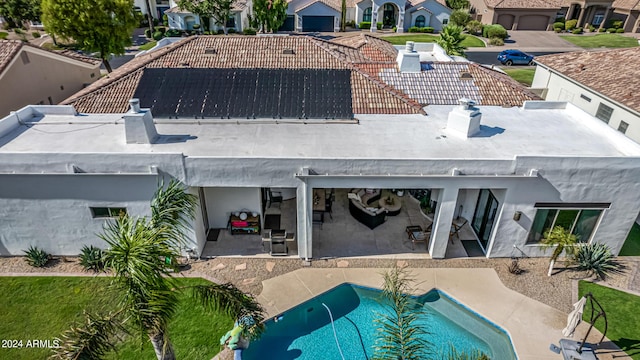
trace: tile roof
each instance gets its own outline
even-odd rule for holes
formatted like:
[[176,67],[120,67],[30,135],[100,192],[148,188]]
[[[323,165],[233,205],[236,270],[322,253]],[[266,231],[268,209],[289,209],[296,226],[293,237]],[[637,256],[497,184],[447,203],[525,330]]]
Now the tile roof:
[[[373,61],[357,49],[306,36],[199,36],[190,37],[134,59],[107,76],[100,79],[61,103],[74,105],[78,111],[89,113],[112,113],[125,112],[128,107],[128,100],[133,96],[145,68],[240,68],[297,69],[351,69],[353,112],[358,113],[424,113],[420,104],[403,93],[366,73],[362,73],[354,64]],[[294,54],[286,54],[283,50],[292,50]]]
[[69,50],[57,51],[49,50],[32,45],[19,40],[0,40],[0,74],[4,71],[11,61],[19,52],[23,46],[27,46],[55,54],[94,65],[101,64],[102,60],[91,57],[85,56]]
[[[425,0],[410,0],[406,3],[412,7],[420,4],[426,2]],[[435,0],[436,3],[438,3],[443,6],[448,8],[447,3],[446,5],[446,0]]]
[[367,34],[360,34],[355,36],[349,36],[337,37],[331,40],[332,43],[339,44],[354,48],[359,50],[363,56],[373,61],[395,61],[398,52],[396,48],[389,42]]
[[563,3],[563,0],[485,0],[485,4],[489,7],[494,8],[505,8],[514,9],[518,8],[525,9],[554,9],[562,7]]
[[[294,9],[294,13],[295,12],[299,11],[312,5],[317,2],[319,2],[329,7],[341,12],[342,0],[314,0],[316,1],[305,2],[301,2],[298,7]],[[354,0],[346,0],[346,8],[354,8],[356,1]],[[294,0],[287,0],[288,3],[290,3]]]
[[536,57],[537,62],[607,97],[636,111],[640,112],[640,71],[640,47],[600,51],[584,51],[549,55]]
[[631,10],[640,10],[640,0],[615,0],[612,5],[612,7],[616,9]]

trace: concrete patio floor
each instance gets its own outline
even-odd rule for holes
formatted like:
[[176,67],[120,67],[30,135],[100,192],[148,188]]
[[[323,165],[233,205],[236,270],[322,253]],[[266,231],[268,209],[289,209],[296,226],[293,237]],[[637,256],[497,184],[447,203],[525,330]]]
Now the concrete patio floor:
[[[556,343],[563,337],[561,333],[566,324],[567,314],[505,287],[493,269],[482,268],[470,269],[411,268],[410,272],[415,281],[414,294],[423,294],[434,288],[441,290],[502,328],[510,335],[515,350],[520,360],[561,359],[562,356],[551,351],[549,346]],[[380,288],[382,284],[381,273],[385,270],[378,268],[330,268],[324,269],[311,268],[298,270],[263,281],[263,292],[257,297],[271,318],[344,282],[370,287]],[[631,359],[606,338],[599,351],[598,359]],[[572,338],[580,341],[589,327],[583,322]],[[603,334],[593,329],[588,341],[597,342]],[[402,266],[402,260],[397,265]]]

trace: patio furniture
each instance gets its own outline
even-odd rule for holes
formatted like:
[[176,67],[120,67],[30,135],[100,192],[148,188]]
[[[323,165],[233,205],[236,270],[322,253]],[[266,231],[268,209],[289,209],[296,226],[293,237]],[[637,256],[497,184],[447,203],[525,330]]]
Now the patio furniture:
[[468,223],[468,220],[465,219],[462,223],[452,223],[452,224],[449,236],[450,241],[453,243],[453,236],[456,236],[460,241],[459,232],[463,227],[464,225]]
[[286,243],[286,230],[271,230],[270,253],[271,256],[284,256],[288,255],[288,247]]
[[313,226],[314,225],[320,225],[322,229],[322,225],[324,222],[324,209],[323,211],[313,210],[312,219]]
[[387,216],[394,216],[398,215],[401,211],[402,204],[400,198],[394,194],[388,193],[383,196],[378,202],[379,207],[386,209]]
[[263,251],[265,251],[265,244],[268,243],[270,248],[271,238],[272,229],[267,229],[263,231],[261,235],[261,239],[262,243]]
[[267,207],[271,208],[273,204],[277,204],[279,208],[283,200],[282,192],[278,191],[272,191],[270,188],[268,194],[269,194],[268,205]]
[[405,230],[407,234],[409,240],[411,240],[412,246],[412,250],[415,250],[415,243],[424,242],[428,251],[428,243],[429,243],[432,226],[432,224],[427,227],[424,231],[421,226],[407,226]]
[[348,193],[350,214],[357,220],[371,229],[373,229],[385,222],[386,216],[386,208],[375,208],[373,204],[377,205],[377,202],[380,198],[381,194],[380,190],[373,190],[367,193],[365,189],[353,189]]

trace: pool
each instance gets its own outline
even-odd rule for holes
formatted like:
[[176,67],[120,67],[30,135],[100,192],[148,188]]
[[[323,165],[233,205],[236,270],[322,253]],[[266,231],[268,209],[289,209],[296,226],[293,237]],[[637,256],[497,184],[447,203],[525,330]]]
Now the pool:
[[[377,313],[384,312],[384,299],[380,290],[362,287],[351,284],[342,284],[278,316],[278,320],[271,319],[265,322],[266,330],[259,340],[253,342],[243,353],[243,360],[272,359],[284,360],[289,359],[341,359],[332,328],[328,311],[322,304],[326,304],[331,309],[339,343],[345,360],[371,359],[374,353],[373,347],[376,337],[374,319]],[[459,351],[481,350],[495,360],[513,360],[517,359],[507,332],[458,303],[441,291],[433,290],[415,299],[424,306],[428,313],[427,319],[421,319],[421,325],[430,333],[427,339],[432,345],[433,359],[440,359],[442,355],[447,353],[452,344]]]

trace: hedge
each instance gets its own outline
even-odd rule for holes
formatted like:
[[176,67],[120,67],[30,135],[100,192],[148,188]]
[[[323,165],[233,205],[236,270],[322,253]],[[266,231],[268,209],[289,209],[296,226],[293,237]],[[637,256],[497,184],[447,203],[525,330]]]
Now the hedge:
[[3,40],[7,38],[8,34],[7,32],[0,32],[0,39]]
[[[359,26],[360,29],[370,29],[371,27],[371,22],[364,22],[364,21],[360,23]],[[377,29],[380,30],[382,29],[382,23],[378,22],[376,24]]]
[[153,33],[153,39],[157,41],[160,40],[164,37],[164,34],[162,32],[158,31],[157,31]]
[[256,35],[256,33],[257,33],[255,29],[251,28],[245,28],[243,31],[244,34],[247,35]]
[[507,30],[501,25],[497,24],[493,24],[495,25],[488,25],[484,26],[482,31],[483,37],[488,38],[492,38],[496,37],[505,40],[508,36]]
[[413,33],[432,33],[434,32],[434,28],[432,27],[419,27],[413,26],[408,29],[408,32]]
[[565,22],[565,30],[569,31],[574,29],[577,25],[578,20],[574,20],[576,19],[572,20],[569,20]]

